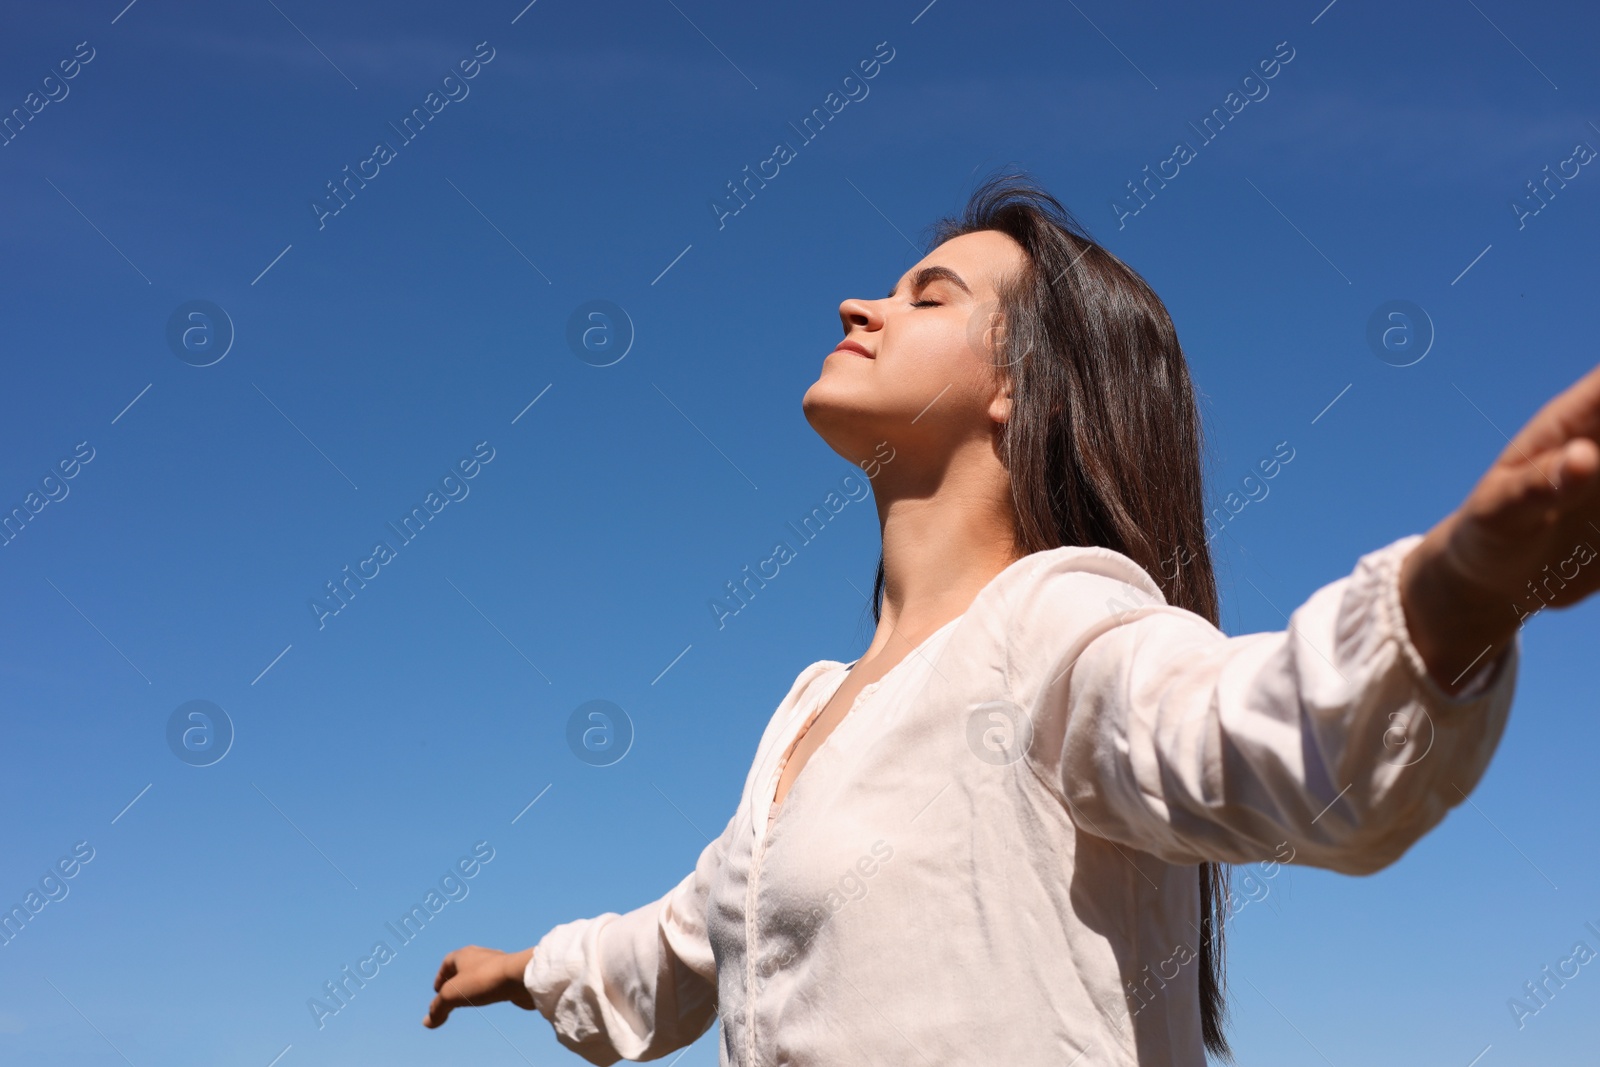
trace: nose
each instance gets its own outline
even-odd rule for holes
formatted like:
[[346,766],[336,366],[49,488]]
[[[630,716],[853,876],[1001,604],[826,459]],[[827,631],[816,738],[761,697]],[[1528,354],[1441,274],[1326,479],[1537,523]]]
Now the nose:
[[844,333],[847,337],[856,330],[874,332],[882,328],[882,318],[874,302],[852,298],[842,301],[839,307],[839,314]]

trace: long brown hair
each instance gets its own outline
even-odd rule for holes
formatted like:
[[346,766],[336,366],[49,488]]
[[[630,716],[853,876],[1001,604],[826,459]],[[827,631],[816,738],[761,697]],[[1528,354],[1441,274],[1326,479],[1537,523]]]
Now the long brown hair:
[[[1204,520],[1202,461],[1204,443],[1193,387],[1173,323],[1161,300],[1135,271],[1097,244],[1068,209],[1022,174],[1000,174],[983,181],[959,215],[934,223],[929,248],[970,232],[992,230],[1011,236],[1025,251],[1025,268],[1000,288],[999,328],[992,336],[999,365],[1012,381],[1012,409],[999,441],[1014,496],[1016,546],[1023,555],[1067,545],[1104,546],[1126,555],[1148,572],[1168,601],[1219,625],[1218,596]],[[1203,862],[1198,868],[1201,925],[1199,986],[1202,1032],[1206,1049],[1221,1060],[1233,1059],[1225,1033],[1224,931],[1229,893],[1227,865]],[[880,618],[885,576],[880,555],[872,600],[874,620]]]

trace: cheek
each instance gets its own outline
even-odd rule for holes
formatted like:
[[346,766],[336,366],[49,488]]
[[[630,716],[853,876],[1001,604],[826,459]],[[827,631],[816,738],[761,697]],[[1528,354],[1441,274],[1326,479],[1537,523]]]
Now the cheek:
[[980,410],[986,406],[995,373],[989,352],[983,345],[983,323],[964,315],[949,315],[934,321],[931,315],[900,337],[888,353],[889,358],[879,370],[896,383],[895,392],[919,410],[938,396],[937,407],[947,414]]
[[951,384],[952,391],[971,387],[986,357],[981,347],[982,324],[952,310],[947,313],[927,313],[898,325],[902,327],[879,354],[884,357],[882,369],[891,371],[896,378],[924,384],[937,382],[937,390]]

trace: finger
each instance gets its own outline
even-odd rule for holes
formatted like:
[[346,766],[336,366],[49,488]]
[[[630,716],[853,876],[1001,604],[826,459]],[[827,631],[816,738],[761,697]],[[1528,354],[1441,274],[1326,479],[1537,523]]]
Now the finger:
[[1570,441],[1563,450],[1555,475],[1555,480],[1563,492],[1580,490],[1600,472],[1600,445],[1586,437],[1578,437]]
[[1513,444],[1530,453],[1559,446],[1575,436],[1600,437],[1600,365],[1597,365],[1562,392],[1545,403],[1513,440]]
[[424,1026],[430,1028],[436,1028],[446,1021],[453,1006],[446,1001],[442,994],[432,999],[428,1012],[423,1021]]
[[457,973],[457,957],[459,950],[450,953],[445,956],[437,973],[433,987],[436,992],[440,991],[445,983]]
[[1600,489],[1600,446],[1585,438],[1577,438],[1563,446],[1550,448],[1529,456],[1503,479],[1491,494],[1491,511],[1497,514],[1504,533],[1520,536],[1539,536],[1546,532],[1567,513],[1587,508]]
[[1523,472],[1521,489],[1527,499],[1568,506],[1587,494],[1594,486],[1594,476],[1600,469],[1600,447],[1588,438],[1578,437],[1534,456]]
[[[1566,448],[1558,446],[1528,455],[1526,463],[1517,470],[1517,477],[1512,484],[1511,504],[1522,506],[1526,517],[1531,519],[1532,515],[1526,509],[1530,507],[1546,508],[1560,498],[1562,487],[1560,477]],[[1541,519],[1550,518],[1547,512],[1541,512]]]

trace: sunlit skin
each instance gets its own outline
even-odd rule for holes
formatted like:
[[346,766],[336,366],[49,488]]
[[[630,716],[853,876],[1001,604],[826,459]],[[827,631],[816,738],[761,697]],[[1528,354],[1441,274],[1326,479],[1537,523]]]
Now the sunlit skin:
[[[780,801],[808,757],[849,709],[861,687],[880,677],[932,632],[964,611],[981,588],[1015,558],[1009,481],[996,445],[998,432],[1011,413],[1010,387],[985,339],[999,284],[1025,264],[1021,247],[999,232],[981,231],[942,243],[903,275],[887,298],[846,300],[838,307],[845,341],[859,344],[869,355],[839,349],[823,357],[820,373],[801,401],[807,420],[832,449],[870,472],[882,536],[886,586],[881,619],[870,644],[829,704],[796,744],[777,786]],[[1600,547],[1600,371],[1600,365],[1548,402],[1522,428],[1460,506],[1432,527],[1400,566],[1400,599],[1408,632],[1435,682],[1452,694],[1510,643],[1528,610],[1529,582],[1542,583],[1579,542]],[[439,970],[424,1026],[440,1027],[454,1008],[506,1001],[534,1010],[522,977],[534,949],[511,953],[471,945],[447,954]],[[1547,597],[1550,607],[1568,607],[1600,590],[1600,560],[1595,560]]]
[[[884,555],[885,593],[879,624],[869,647],[801,737],[783,767],[773,800],[779,805],[809,758],[853,705],[862,688],[877,680],[934,631],[966,610],[980,589],[1019,555],[1013,544],[1013,510],[1009,478],[998,449],[998,434],[1011,411],[1011,391],[989,330],[1001,283],[1024,267],[1024,252],[1010,237],[995,231],[981,231],[945,241],[903,275],[885,299],[846,299],[839,308],[845,343],[860,344],[872,359],[842,348],[826,356],[818,379],[803,396],[802,407],[810,425],[837,453],[858,464],[889,453],[891,460],[869,463]],[[885,440],[893,453],[876,451]]]
[[1572,557],[1580,541],[1600,549],[1600,368],[1596,366],[1564,391],[1545,403],[1514,437],[1460,506],[1430,529],[1420,544],[1402,561],[1399,576],[1401,602],[1412,639],[1432,675],[1450,693],[1464,686],[1463,674],[1496,656],[1512,639],[1529,609],[1529,582],[1548,590],[1548,605],[1559,608],[1578,603],[1600,589],[1600,560],[1581,567],[1558,588],[1545,584],[1549,571]]

